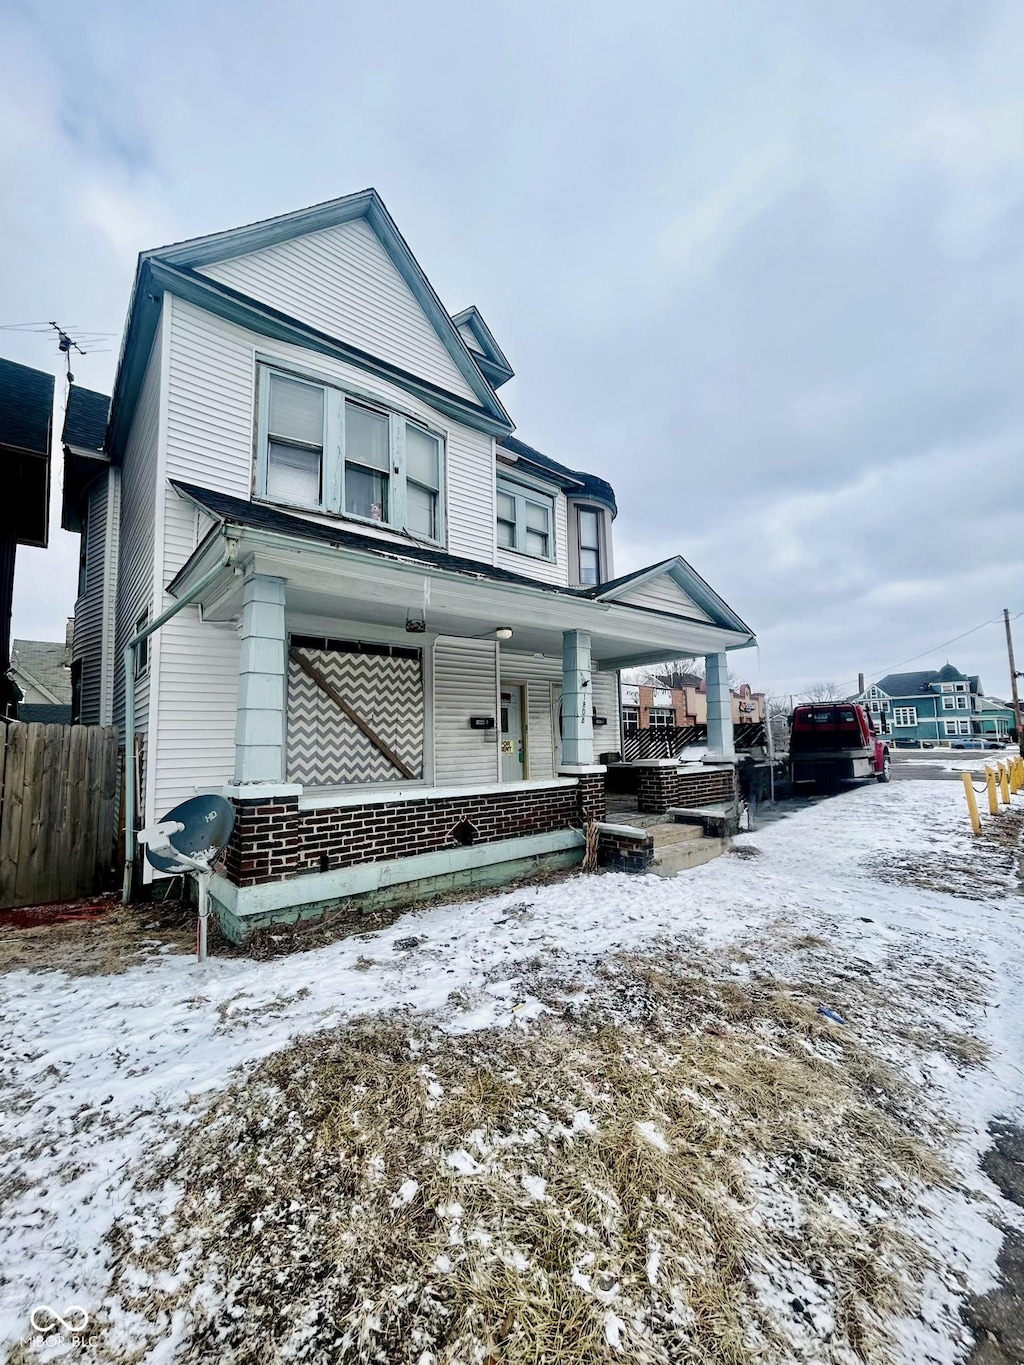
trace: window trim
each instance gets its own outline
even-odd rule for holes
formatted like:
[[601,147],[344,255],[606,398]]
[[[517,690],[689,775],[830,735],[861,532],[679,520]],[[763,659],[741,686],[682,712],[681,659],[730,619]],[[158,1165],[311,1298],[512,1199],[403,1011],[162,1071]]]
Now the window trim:
[[[604,554],[602,542],[603,522],[603,510],[599,506],[583,503],[575,503],[575,533],[577,561],[577,577],[581,586],[598,586],[605,581],[604,564]],[[585,582],[582,569],[584,549],[591,550],[596,554],[597,576],[593,584]],[[582,543],[582,517],[584,513],[593,515],[595,519],[595,534],[596,544],[592,547],[584,547]]]
[[[918,724],[917,708],[913,706],[901,706],[893,708],[893,716],[892,720],[893,728],[916,728]],[[907,720],[903,717],[913,717]]]
[[545,505],[549,515],[548,553],[544,555],[533,553],[522,545],[508,546],[496,541],[497,551],[520,555],[540,562],[555,563],[557,559],[556,532],[556,494],[547,492],[524,482],[519,481],[499,472],[496,477],[495,488],[495,533],[497,537],[497,494],[504,494],[514,499],[516,518],[515,524],[517,539],[522,531],[524,543],[527,528],[525,518],[525,502],[530,501],[537,505]]
[[[253,499],[270,505],[292,508],[298,511],[333,517],[390,532],[429,546],[447,547],[447,431],[405,409],[355,386],[258,356],[256,362],[255,447]],[[279,500],[268,495],[270,379],[275,376],[320,388],[324,394],[324,438],[321,473],[321,497],[318,505]],[[345,403],[350,401],[388,419],[388,520],[378,520],[350,512],[345,508]],[[433,538],[407,528],[406,430],[407,425],[415,426],[435,440],[438,446],[437,536]]]

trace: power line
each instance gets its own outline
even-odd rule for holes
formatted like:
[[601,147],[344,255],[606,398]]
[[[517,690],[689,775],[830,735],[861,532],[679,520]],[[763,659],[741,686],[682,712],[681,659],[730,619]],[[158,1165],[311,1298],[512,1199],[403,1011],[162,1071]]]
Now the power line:
[[[1003,619],[1001,617],[991,618],[946,641],[940,643],[904,660],[886,667],[864,672],[866,677],[872,675],[877,678],[883,676],[899,668],[935,653],[944,648],[963,639],[988,625],[997,624]],[[859,679],[839,685],[843,690],[847,686],[854,686]],[[1011,616],[1010,620],[1017,620],[1024,612],[1020,612]]]

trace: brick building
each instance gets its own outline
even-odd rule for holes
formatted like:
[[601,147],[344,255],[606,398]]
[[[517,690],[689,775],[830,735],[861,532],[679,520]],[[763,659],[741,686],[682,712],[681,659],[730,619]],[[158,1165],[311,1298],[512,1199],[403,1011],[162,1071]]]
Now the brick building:
[[[677,688],[664,688],[646,684],[622,684],[622,729],[670,728],[707,725],[707,685],[704,679],[692,674],[692,680]],[[753,692],[749,685],[745,683],[730,692],[733,725],[756,724],[764,721],[766,714],[765,694]]]

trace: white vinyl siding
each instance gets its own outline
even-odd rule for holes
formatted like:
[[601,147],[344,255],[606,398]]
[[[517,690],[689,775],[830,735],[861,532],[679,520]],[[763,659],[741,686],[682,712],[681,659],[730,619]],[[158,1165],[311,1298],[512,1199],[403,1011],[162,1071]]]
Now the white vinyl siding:
[[[121,475],[121,519],[114,670],[114,721],[124,731],[124,674],[120,665],[121,653],[142,611],[151,607],[154,599],[154,571],[157,529],[157,477],[159,446],[159,417],[163,322],[158,328],[126,445]],[[136,729],[141,732],[148,728],[150,679],[148,674],[136,682]]]
[[[435,639],[433,652],[434,736],[434,781],[437,786],[498,781],[497,704],[497,667],[495,642],[442,636]],[[470,716],[489,716],[495,718],[495,728],[488,730],[471,729]]]
[[711,622],[712,618],[695,603],[666,573],[617,595],[616,600],[626,604],[638,606],[705,622]]
[[[501,568],[544,582],[565,587],[568,583],[567,528],[566,499],[562,493],[554,494],[554,558],[549,561],[501,548],[497,549],[496,562]],[[494,512],[492,508],[492,544],[494,537]]]
[[369,224],[363,218],[202,268],[200,272],[301,322],[473,402],[478,399]]
[[[494,563],[494,444],[490,437],[444,418],[427,405],[351,366],[295,347],[274,343],[181,300],[172,300],[167,437],[167,476],[246,499],[253,497],[257,356],[303,377],[333,383],[445,434],[446,517],[447,547],[451,554]],[[187,520],[188,550],[182,555],[183,544],[168,545],[169,559],[180,565],[192,547],[194,517],[190,510]],[[387,527],[352,521],[352,530],[393,541],[397,535]],[[338,524],[338,518],[291,508],[292,514],[325,524]],[[187,527],[185,521],[179,523],[175,535]],[[168,503],[168,535],[172,531]],[[170,500],[181,503],[168,489]]]
[[592,675],[593,701],[596,715],[607,717],[607,725],[594,727],[594,752],[596,761],[600,754],[621,751],[621,731],[618,698],[618,674],[595,671]]

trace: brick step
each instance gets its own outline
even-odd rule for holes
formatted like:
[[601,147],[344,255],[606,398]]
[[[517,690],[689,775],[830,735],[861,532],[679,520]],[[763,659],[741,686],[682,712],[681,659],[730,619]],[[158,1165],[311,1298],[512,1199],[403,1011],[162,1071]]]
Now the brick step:
[[672,877],[683,871],[692,869],[708,862],[726,852],[730,844],[728,839],[703,836],[697,839],[663,846],[655,851],[655,858],[650,870],[653,874],[663,877]]

